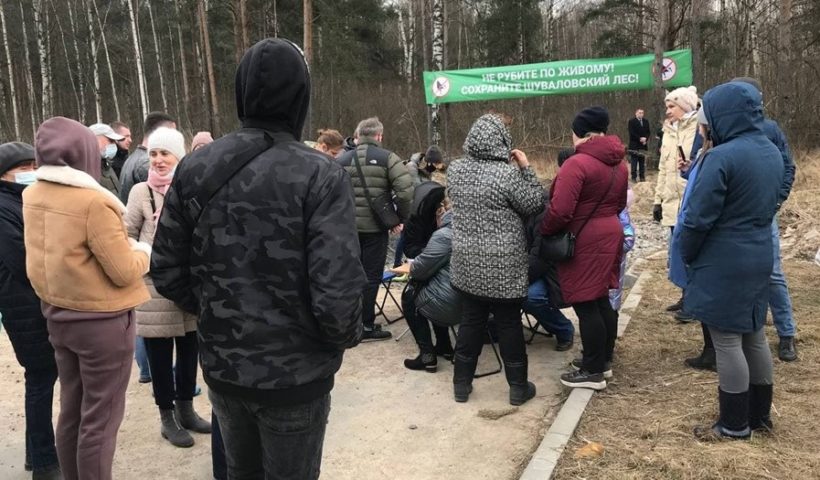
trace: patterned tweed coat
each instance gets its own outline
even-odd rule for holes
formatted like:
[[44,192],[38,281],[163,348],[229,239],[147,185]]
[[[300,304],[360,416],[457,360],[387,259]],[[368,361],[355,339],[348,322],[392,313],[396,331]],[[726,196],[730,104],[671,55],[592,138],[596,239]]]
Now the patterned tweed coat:
[[453,249],[451,263],[451,281],[454,287],[469,294],[490,299],[512,300],[526,298],[528,290],[527,268],[528,264],[527,244],[523,220],[542,209],[542,188],[531,168],[521,169],[508,163],[512,144],[509,132],[497,115],[487,114],[479,118],[471,127],[464,145],[465,158],[454,161],[448,169],[448,192],[453,205]]

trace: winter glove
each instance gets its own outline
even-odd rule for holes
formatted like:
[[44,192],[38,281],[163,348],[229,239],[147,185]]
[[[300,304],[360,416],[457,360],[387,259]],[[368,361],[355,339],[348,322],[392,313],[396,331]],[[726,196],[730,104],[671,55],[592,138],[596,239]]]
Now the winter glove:
[[656,222],[661,222],[662,218],[662,205],[660,204],[655,204],[653,207],[653,220]]

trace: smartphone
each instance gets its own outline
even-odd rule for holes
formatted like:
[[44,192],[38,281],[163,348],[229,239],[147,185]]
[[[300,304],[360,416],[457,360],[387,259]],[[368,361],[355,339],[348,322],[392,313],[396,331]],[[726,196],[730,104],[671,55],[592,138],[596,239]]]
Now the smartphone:
[[687,158],[682,147],[683,146],[678,145],[677,148],[679,155],[680,161],[685,162],[687,161]]

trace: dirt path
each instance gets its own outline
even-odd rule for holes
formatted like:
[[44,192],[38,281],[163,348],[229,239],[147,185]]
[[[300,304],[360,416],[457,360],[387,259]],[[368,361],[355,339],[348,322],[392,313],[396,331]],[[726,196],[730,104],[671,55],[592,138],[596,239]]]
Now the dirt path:
[[[416,353],[409,333],[401,342],[389,341],[361,345],[347,353],[342,369],[336,378],[331,415],[325,445],[322,478],[337,480],[398,479],[513,479],[526,462],[548,426],[544,416],[550,418],[562,399],[557,379],[574,353],[555,353],[553,340],[538,336],[529,348],[531,378],[538,387],[538,397],[519,408],[512,410],[507,402],[507,387],[502,373],[476,380],[474,393],[467,404],[456,404],[452,399],[452,365],[440,361],[438,373],[410,372],[403,367],[402,360]],[[209,436],[195,435],[197,444],[190,449],[176,449],[160,438],[158,419],[149,385],[138,384],[135,368],[127,394],[126,416],[119,434],[114,471],[117,479],[211,479]],[[31,477],[23,470],[24,448],[24,430],[22,369],[17,364],[7,338],[0,335],[0,432],[7,432],[0,441],[0,479],[21,480]],[[486,346],[479,365],[479,372],[492,368],[495,360]],[[207,395],[194,399],[197,410],[204,415],[210,412]],[[406,324],[402,321],[387,328],[397,335],[404,331]],[[55,396],[55,419],[59,407]]]

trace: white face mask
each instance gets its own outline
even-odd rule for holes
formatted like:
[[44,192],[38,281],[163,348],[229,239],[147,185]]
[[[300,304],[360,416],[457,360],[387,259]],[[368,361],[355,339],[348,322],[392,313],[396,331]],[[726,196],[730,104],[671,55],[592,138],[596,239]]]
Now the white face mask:
[[25,185],[29,185],[33,184],[36,180],[36,171],[27,171],[23,172],[15,173],[15,183]]
[[105,148],[102,154],[102,157],[107,160],[113,159],[115,156],[117,152],[117,148],[116,144],[108,144]]

